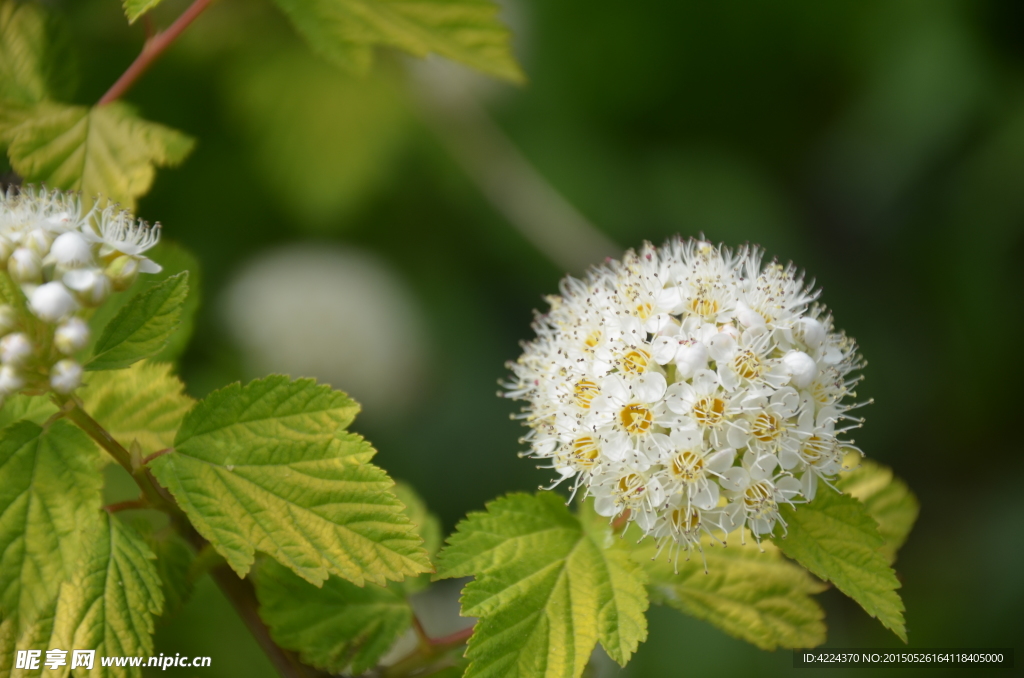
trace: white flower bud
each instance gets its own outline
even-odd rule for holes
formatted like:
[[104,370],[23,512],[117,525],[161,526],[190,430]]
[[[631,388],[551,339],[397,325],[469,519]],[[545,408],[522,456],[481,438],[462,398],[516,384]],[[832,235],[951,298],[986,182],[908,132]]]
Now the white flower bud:
[[87,269],[76,269],[66,272],[62,279],[65,285],[76,292],[79,299],[87,306],[94,307],[99,305],[108,297],[112,290],[111,280],[99,269],[91,268]]
[[762,326],[766,324],[764,317],[754,310],[744,302],[740,301],[736,303],[736,317],[744,327]]
[[20,283],[32,283],[41,281],[42,273],[42,261],[38,254],[33,250],[23,247],[18,247],[11,255],[8,261],[8,271],[14,281]]
[[79,387],[81,384],[83,373],[82,365],[71,359],[63,359],[54,364],[50,374],[50,384],[54,391],[63,394],[67,394]]
[[22,332],[9,334],[0,340],[0,359],[5,365],[22,366],[33,353],[34,347],[28,335]]
[[136,280],[140,271],[140,265],[139,258],[129,255],[121,255],[113,260],[105,270],[105,272],[109,277],[115,290],[122,291],[129,288]]
[[24,237],[22,241],[23,246],[33,251],[41,257],[46,256],[50,249],[51,244],[53,240],[52,234],[42,228],[35,228],[28,232]]
[[46,259],[47,263],[51,262],[65,268],[78,268],[93,265],[93,254],[92,247],[79,232],[69,231],[58,236],[53,242]]
[[694,342],[681,344],[678,348],[675,358],[675,363],[677,367],[677,373],[680,377],[687,378],[691,377],[700,369],[706,367],[709,355],[708,349],[703,342],[695,341]]
[[782,363],[785,370],[791,377],[790,383],[799,388],[805,388],[813,382],[818,373],[818,368],[814,359],[806,353],[801,351],[790,351],[782,357]]
[[17,312],[14,307],[9,304],[0,304],[0,336],[6,335],[16,328],[19,320]]
[[20,390],[24,385],[24,379],[15,367],[8,365],[4,365],[0,367],[0,395],[8,396],[13,394]]
[[54,337],[54,344],[60,352],[66,355],[70,355],[80,350],[86,346],[90,337],[90,332],[88,324],[81,318],[77,317],[72,317],[67,321],[56,329]]
[[6,267],[7,260],[9,259],[15,248],[14,244],[12,243],[10,239],[3,235],[0,235],[0,267]]
[[56,323],[77,309],[78,305],[73,296],[61,282],[51,282],[39,286],[30,295],[29,304],[30,308],[35,315],[46,322]]
[[824,326],[820,321],[810,318],[801,318],[795,325],[795,338],[813,351],[818,349],[824,343],[826,336],[826,331]]

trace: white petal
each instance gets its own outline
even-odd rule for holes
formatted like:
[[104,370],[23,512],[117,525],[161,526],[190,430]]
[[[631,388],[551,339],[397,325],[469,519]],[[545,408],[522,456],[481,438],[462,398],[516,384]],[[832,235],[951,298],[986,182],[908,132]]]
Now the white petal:
[[595,511],[600,515],[606,517],[612,517],[618,513],[614,500],[610,497],[596,497],[594,505]]
[[714,453],[706,459],[706,468],[713,472],[721,474],[733,465],[736,453],[735,449],[725,448]]
[[750,475],[748,471],[741,467],[732,467],[724,472],[720,481],[722,488],[728,491],[737,492],[744,490],[750,485]]
[[779,453],[779,463],[782,469],[789,470],[796,467],[802,461],[797,451],[790,448],[783,448]]
[[802,486],[800,481],[790,475],[782,478],[775,484],[777,492],[781,495],[784,501],[788,501],[801,494]]
[[817,474],[809,470],[804,473],[802,480],[802,493],[804,497],[808,502],[813,500],[816,495],[816,491],[818,483]]
[[664,376],[657,372],[650,372],[638,378],[634,384],[633,391],[637,398],[642,401],[648,403],[658,402],[665,395],[667,387],[667,383]]
[[679,347],[678,340],[674,337],[669,337],[664,336],[655,338],[652,344],[652,358],[660,365],[664,365],[670,362],[675,358],[676,352]]
[[709,483],[702,490],[696,493],[691,497],[691,501],[694,505],[703,510],[710,510],[716,506],[719,498],[719,489],[717,484],[713,483]]
[[732,355],[736,348],[736,342],[734,338],[728,334],[720,332],[712,338],[708,347],[711,358],[717,361],[727,360]]
[[142,273],[153,274],[162,272],[162,266],[146,257],[140,257],[140,266],[139,271]]

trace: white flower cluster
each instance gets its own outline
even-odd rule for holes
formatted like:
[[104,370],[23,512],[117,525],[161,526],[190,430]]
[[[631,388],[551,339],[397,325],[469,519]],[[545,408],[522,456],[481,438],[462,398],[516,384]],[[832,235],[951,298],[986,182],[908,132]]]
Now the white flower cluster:
[[66,395],[80,385],[84,368],[71,357],[89,343],[89,328],[83,316],[104,302],[111,292],[128,289],[140,273],[156,273],[162,269],[142,254],[159,241],[160,226],[151,227],[116,207],[84,212],[77,195],[52,190],[28,188],[20,190],[12,189],[0,194],[0,269],[10,282],[0,286],[0,345],[0,401],[17,392],[41,393],[50,390]]
[[528,401],[520,416],[531,429],[522,441],[530,445],[528,456],[548,460],[561,477],[550,489],[567,479],[593,497],[599,514],[634,522],[675,559],[681,550],[700,549],[702,532],[717,540],[745,526],[757,537],[771,533],[780,519],[779,504],[812,500],[820,482],[829,483],[843,467],[844,455],[861,452],[841,435],[862,423],[847,413],[858,404],[847,401],[860,378],[849,374],[863,366],[854,341],[837,331],[825,309],[814,303],[817,293],[791,265],[763,264],[760,249],[744,247],[737,252],[699,240],[674,239],[658,249],[647,243],[639,253],[629,250],[621,263],[613,260],[591,270],[585,280],[563,279],[560,296],[549,297],[550,309],[533,323],[537,337],[510,368],[514,376],[504,396]]

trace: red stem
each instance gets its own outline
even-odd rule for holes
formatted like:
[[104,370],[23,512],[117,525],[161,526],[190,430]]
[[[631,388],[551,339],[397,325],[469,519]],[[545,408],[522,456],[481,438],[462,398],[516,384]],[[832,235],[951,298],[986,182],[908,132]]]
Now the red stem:
[[172,24],[167,30],[158,33],[146,41],[139,55],[129,67],[101,98],[96,105],[101,106],[112,102],[118,99],[126,93],[149,67],[214,0],[195,0]]
[[429,639],[429,643],[433,646],[454,646],[466,641],[471,637],[474,631],[475,626],[470,626],[442,637]]

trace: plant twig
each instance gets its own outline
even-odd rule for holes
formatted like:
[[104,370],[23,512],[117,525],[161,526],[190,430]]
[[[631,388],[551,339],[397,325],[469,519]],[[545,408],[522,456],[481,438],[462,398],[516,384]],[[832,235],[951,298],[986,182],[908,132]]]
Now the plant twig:
[[152,64],[214,0],[195,0],[166,30],[155,34],[145,42],[140,54],[96,104],[102,106],[118,99],[126,93]]
[[123,510],[138,509],[144,509],[150,507],[148,500],[143,497],[136,499],[113,503],[102,507],[109,513],[115,513]]

